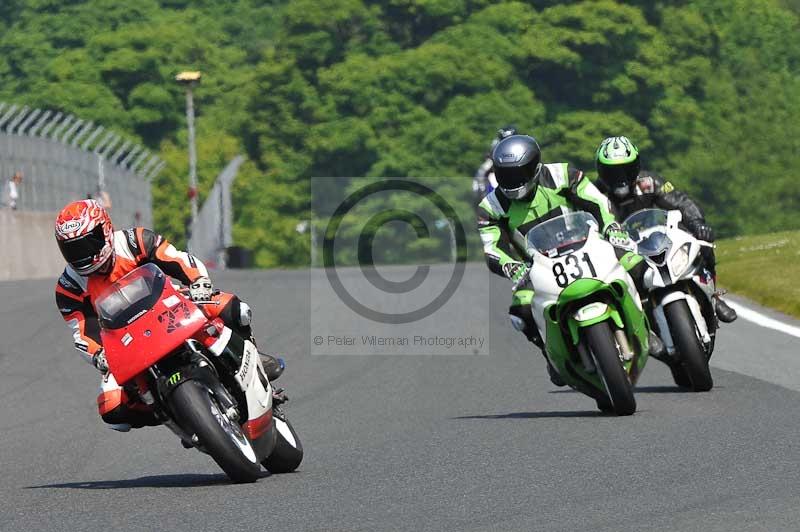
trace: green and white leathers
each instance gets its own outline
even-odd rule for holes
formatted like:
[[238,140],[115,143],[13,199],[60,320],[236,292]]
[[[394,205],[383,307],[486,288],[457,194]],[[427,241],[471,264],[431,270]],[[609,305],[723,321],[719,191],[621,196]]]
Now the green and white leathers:
[[538,224],[565,213],[580,210],[590,212],[602,225],[603,229],[614,220],[609,201],[580,170],[573,169],[566,163],[543,164],[538,174],[536,190],[527,198],[511,200],[496,188],[480,202],[478,210],[478,225],[488,266],[495,274],[504,275],[503,266],[510,262],[523,261],[526,247],[525,234]]

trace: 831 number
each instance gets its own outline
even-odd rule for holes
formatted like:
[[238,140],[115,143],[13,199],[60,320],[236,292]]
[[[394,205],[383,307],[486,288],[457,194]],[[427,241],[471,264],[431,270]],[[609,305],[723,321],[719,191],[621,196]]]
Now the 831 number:
[[563,262],[558,262],[554,263],[552,271],[556,281],[559,287],[564,288],[573,281],[584,277],[584,269],[581,265],[583,262],[588,269],[592,277],[596,277],[597,273],[589,255],[584,252],[580,258],[574,254],[567,255]]

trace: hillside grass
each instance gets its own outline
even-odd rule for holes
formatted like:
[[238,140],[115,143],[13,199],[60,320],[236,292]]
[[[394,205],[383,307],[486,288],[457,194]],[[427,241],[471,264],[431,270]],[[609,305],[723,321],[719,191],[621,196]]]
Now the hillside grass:
[[754,301],[800,319],[800,230],[763,235],[740,237],[719,241],[716,250],[718,269],[718,283],[721,287],[746,297]]

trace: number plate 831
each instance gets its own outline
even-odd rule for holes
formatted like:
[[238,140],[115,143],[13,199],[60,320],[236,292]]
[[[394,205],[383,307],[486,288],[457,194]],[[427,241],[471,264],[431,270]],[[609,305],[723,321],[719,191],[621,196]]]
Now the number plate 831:
[[567,286],[572,282],[585,276],[596,277],[597,275],[595,268],[588,253],[584,252],[579,256],[576,254],[569,254],[553,264],[552,270],[555,280],[559,287],[563,288]]

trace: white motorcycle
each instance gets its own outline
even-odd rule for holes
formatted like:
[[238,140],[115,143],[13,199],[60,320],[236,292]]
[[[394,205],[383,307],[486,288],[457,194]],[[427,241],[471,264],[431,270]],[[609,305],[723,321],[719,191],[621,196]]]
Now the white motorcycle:
[[695,391],[708,391],[714,386],[709,367],[709,359],[714,349],[715,335],[718,325],[712,298],[716,289],[712,275],[702,266],[701,251],[703,247],[715,247],[712,243],[701,241],[679,227],[683,215],[677,210],[643,209],[632,214],[624,221],[623,226],[637,245],[639,254],[645,257],[648,268],[644,276],[644,283],[650,294],[647,310],[655,331],[659,334],[667,349],[666,358],[662,359],[671,369],[675,383]]

